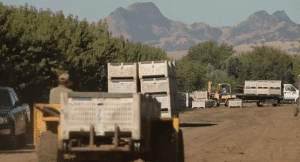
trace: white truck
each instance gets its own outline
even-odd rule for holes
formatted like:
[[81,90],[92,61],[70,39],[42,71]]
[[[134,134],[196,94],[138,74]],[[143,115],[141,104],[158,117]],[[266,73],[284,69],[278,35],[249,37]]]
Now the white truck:
[[299,94],[299,90],[298,90],[291,84],[284,84],[279,80],[246,80],[245,83],[244,89],[244,93],[242,94],[237,94],[236,97],[242,99],[244,103],[245,102],[256,102],[258,106],[261,106],[261,103],[266,102],[270,103],[274,106],[278,105],[280,103],[288,103],[292,104],[298,102]]
[[283,97],[282,101],[285,101],[291,103],[298,103],[299,99],[299,90],[295,88],[292,84],[284,84],[283,87],[284,85],[283,93]]

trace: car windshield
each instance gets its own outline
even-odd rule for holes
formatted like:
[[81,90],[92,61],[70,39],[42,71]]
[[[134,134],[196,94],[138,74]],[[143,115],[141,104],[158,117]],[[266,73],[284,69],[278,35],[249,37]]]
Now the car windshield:
[[0,89],[0,107],[5,107],[12,106],[12,101],[11,103],[10,95],[8,91],[4,89]]

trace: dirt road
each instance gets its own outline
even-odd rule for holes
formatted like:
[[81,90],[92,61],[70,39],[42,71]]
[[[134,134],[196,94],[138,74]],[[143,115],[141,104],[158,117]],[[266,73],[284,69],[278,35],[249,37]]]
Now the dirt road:
[[203,123],[201,124],[182,124],[182,129],[184,134],[185,156],[187,162],[238,162],[251,161],[255,162],[260,161],[268,162],[285,161],[289,161],[300,162],[300,128],[300,117],[293,117],[293,106],[285,106],[273,107],[269,107],[239,108],[233,109],[225,108],[203,109],[198,110],[181,114],[180,120],[184,123]]
[[[261,161],[266,162],[275,162],[280,161],[299,162],[300,160],[300,132],[300,117],[293,117],[293,106],[285,106],[274,107],[270,106],[258,107],[234,108],[222,108],[200,109],[183,112],[180,116],[181,127],[183,131],[185,150],[185,158],[186,162],[253,162]],[[36,153],[18,153],[0,153],[1,162],[37,162],[37,157]]]

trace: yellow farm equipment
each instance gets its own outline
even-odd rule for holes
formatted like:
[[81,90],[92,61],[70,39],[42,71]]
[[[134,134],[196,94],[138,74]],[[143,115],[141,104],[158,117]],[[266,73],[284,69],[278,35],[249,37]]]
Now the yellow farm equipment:
[[[139,63],[139,67],[136,63],[126,63],[108,64],[109,80],[113,86],[109,86],[108,92],[73,92],[61,93],[60,104],[34,104],[34,141],[40,162],[61,161],[67,160],[84,161],[119,161],[126,162],[141,159],[147,161],[164,162],[169,161],[180,162],[184,161],[183,140],[182,132],[179,128],[179,113],[177,109],[176,98],[177,89],[176,84],[175,66],[172,62],[163,61],[153,62],[147,62]],[[146,87],[150,84],[155,90],[140,90],[139,87]],[[136,79],[141,79],[141,82],[147,81],[147,86],[146,84],[137,85]],[[152,69],[150,73],[146,70],[138,70],[137,67],[142,69],[155,68],[159,70]],[[142,72],[138,78],[138,71]],[[161,77],[162,75],[169,78]],[[155,78],[152,76],[160,76]]]
[[40,141],[40,137],[42,133],[49,130],[57,134],[59,139],[60,137],[60,130],[59,119],[61,107],[60,104],[35,104],[34,107],[34,145],[38,145],[39,141]]
[[84,161],[88,160],[115,161],[120,161],[127,162],[141,158],[147,161],[184,161],[182,132],[179,128],[179,118],[161,117],[160,104],[154,97],[138,93],[128,94],[123,94],[83,92],[73,92],[69,93],[62,93],[62,104],[34,104],[34,143],[40,161],[62,161],[69,160]]

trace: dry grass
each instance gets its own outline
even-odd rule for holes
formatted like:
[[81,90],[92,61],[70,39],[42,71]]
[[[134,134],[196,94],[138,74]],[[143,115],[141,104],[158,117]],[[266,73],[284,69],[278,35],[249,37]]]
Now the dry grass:
[[183,51],[177,51],[167,52],[167,56],[170,58],[172,58],[176,60],[178,60],[182,58],[183,56],[187,55],[188,51],[189,50],[185,50]]
[[[263,45],[270,46],[272,46],[278,48],[282,50],[288,50],[294,47],[299,48],[299,41],[288,41],[284,42],[278,41],[275,41],[271,42],[267,42]],[[241,53],[242,51],[247,52],[247,51],[251,51],[253,50],[252,45],[253,47],[256,46],[261,46],[264,44],[258,43],[256,45],[252,43],[253,44],[244,44],[237,46],[234,47],[234,49],[237,53]],[[294,52],[286,52],[291,54]]]

